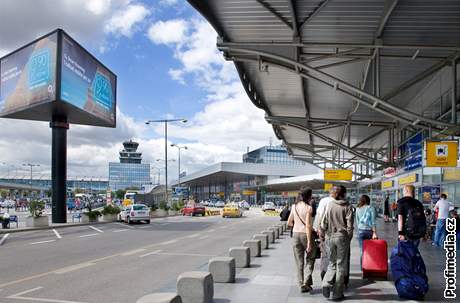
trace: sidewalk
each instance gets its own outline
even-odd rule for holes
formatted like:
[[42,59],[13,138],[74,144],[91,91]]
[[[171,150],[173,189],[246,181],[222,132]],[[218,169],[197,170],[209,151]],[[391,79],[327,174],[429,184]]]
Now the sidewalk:
[[[214,303],[242,303],[253,302],[274,303],[326,302],[321,293],[321,282],[319,274],[319,259],[315,265],[315,273],[313,277],[313,289],[311,293],[301,294],[296,284],[294,260],[290,237],[286,234],[268,249],[263,251],[263,257],[252,259],[251,268],[242,269],[237,271],[237,280],[235,284],[225,284],[215,283]],[[345,294],[347,302],[395,302],[399,301],[390,272],[388,281],[372,281],[362,280],[359,262],[359,249],[358,242],[355,237],[352,241],[350,284]],[[439,302],[444,301],[443,296],[444,283],[443,272],[445,265],[445,255],[444,250],[433,248],[429,241],[420,243],[420,249],[427,267],[427,274],[429,278],[430,289],[424,302]],[[396,223],[385,223],[379,218],[378,223],[378,234],[380,238],[388,240],[388,256],[396,243]],[[460,289],[458,282],[456,289]]]

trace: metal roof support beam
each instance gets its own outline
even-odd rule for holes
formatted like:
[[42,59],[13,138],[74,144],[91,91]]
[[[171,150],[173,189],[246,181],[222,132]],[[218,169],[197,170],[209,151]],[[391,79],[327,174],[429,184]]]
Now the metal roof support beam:
[[324,1],[320,3],[318,7],[301,23],[300,27],[300,31],[302,31],[303,27],[307,24],[318,14],[326,7],[330,0],[324,0]]
[[[350,53],[338,56],[333,53],[328,53],[308,52],[300,54],[300,60],[299,62],[303,63],[308,62],[309,59],[314,59],[308,57],[317,56],[327,56],[330,58],[351,58],[371,59],[373,56],[373,54]],[[411,55],[394,55],[396,54],[389,55],[381,54],[380,57],[390,59],[402,59],[413,60]],[[417,61],[422,59],[431,60],[441,60],[447,58],[442,56],[428,56],[430,55],[424,56],[421,55],[416,58]]]
[[294,0],[288,0],[289,10],[290,8],[292,19],[292,25],[293,35],[294,37],[298,37],[299,35],[299,30],[297,22],[297,17],[295,5]]
[[398,0],[386,0],[384,4],[384,12],[379,23],[379,25],[376,31],[375,36],[376,38],[380,38],[383,34],[385,27],[390,16],[393,11],[398,3]]
[[451,62],[452,68],[452,73],[451,77],[452,81],[451,98],[451,123],[456,124],[457,124],[457,100],[458,96],[457,91],[457,66],[456,62],[458,58],[459,57],[455,57]]
[[293,25],[280,14],[266,2],[262,0],[256,0],[257,2],[273,15],[286,25],[292,30],[293,30]]
[[314,124],[339,124],[342,126],[346,124],[356,125],[360,126],[381,127],[389,127],[395,124],[392,122],[381,121],[363,120],[343,119],[321,118],[304,118],[300,117],[282,116],[272,116],[278,119],[283,119],[287,121],[294,121],[297,123],[301,123],[310,122]]
[[375,162],[381,165],[386,165],[385,161],[376,160],[369,156],[365,154],[360,153],[345,145],[337,141],[330,138],[325,135],[310,129],[302,125],[297,124],[293,123],[287,123],[283,121],[280,121],[275,118],[271,117],[266,117],[266,120],[270,123],[276,124],[287,125],[306,131],[323,140],[344,150],[361,158],[366,160]]
[[324,125],[310,128],[316,131],[324,130],[329,129],[335,128],[343,126],[342,124],[326,124]]
[[310,63],[316,61],[325,60],[323,59],[338,58],[343,57],[346,55],[354,53],[355,51],[362,50],[362,48],[353,48],[348,50],[347,50],[339,52],[340,51],[337,51],[334,53],[322,55],[312,58],[304,60],[303,63]]
[[[345,81],[307,65],[300,63],[288,58],[274,54],[256,50],[227,47],[220,47],[221,50],[226,51],[232,51],[259,55],[265,57],[264,62],[295,73],[295,67],[305,71],[303,72],[297,73],[303,76],[303,77],[313,79],[326,85],[375,110],[405,123],[412,123],[418,119],[417,127],[423,127],[428,128],[427,124],[423,126],[419,123],[424,121],[424,123],[457,129],[457,125],[452,124],[425,117],[403,108],[398,107],[377,97],[372,94],[366,92]],[[293,66],[289,67],[277,62],[269,62],[268,58],[280,61]],[[328,82],[312,75],[315,74],[330,81]],[[390,113],[390,110],[396,112],[397,114]],[[363,96],[362,97],[353,95],[356,94]],[[346,88],[346,90],[339,87],[340,86]],[[368,100],[364,99],[365,96]]]
[[354,59],[349,59],[344,61],[338,62],[322,65],[317,66],[314,68],[321,69],[319,70],[324,69],[339,66],[347,64],[350,64],[363,61],[370,60],[367,58],[352,58]]

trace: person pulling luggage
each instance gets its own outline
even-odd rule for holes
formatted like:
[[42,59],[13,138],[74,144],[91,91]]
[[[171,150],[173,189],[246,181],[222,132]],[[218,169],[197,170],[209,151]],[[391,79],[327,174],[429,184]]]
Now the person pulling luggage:
[[400,241],[412,241],[417,248],[421,239],[425,236],[427,230],[426,225],[426,219],[423,205],[421,202],[414,198],[415,194],[415,187],[412,185],[405,185],[403,189],[403,197],[397,201],[398,207],[397,213],[398,215],[398,236]]
[[327,252],[329,263],[322,285],[322,292],[324,297],[329,299],[331,292],[333,300],[339,300],[344,299],[344,291],[345,285],[344,280],[347,273],[348,264],[349,248],[350,242],[353,236],[353,226],[354,220],[353,207],[349,202],[345,200],[346,194],[346,190],[344,186],[337,186],[335,189],[335,200],[329,202],[326,208],[320,224],[321,234],[325,236]]
[[360,261],[362,266],[363,242],[365,240],[374,239],[378,239],[376,231],[376,213],[375,208],[370,205],[370,197],[367,195],[362,195],[359,200],[356,211],[356,221],[358,229],[358,240],[361,253]]
[[299,198],[300,198],[292,208],[287,224],[292,227],[293,233],[293,250],[296,263],[298,281],[301,292],[309,292],[312,288],[312,275],[314,268],[316,247],[312,227],[313,223],[314,209],[312,197],[312,190],[308,188],[300,190]]

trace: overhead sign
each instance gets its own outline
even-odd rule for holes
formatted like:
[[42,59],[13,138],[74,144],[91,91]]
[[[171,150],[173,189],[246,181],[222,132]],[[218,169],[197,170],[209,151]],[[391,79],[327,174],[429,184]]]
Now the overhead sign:
[[389,180],[385,181],[382,181],[381,186],[382,190],[383,189],[393,188],[394,186],[394,180]]
[[241,193],[244,195],[255,195],[256,193],[256,191],[249,190],[245,190]]
[[333,186],[333,184],[329,183],[324,183],[324,191],[328,191],[326,192],[330,191]]
[[408,155],[404,162],[404,169],[407,171],[415,169],[422,167],[423,157],[422,153],[423,147],[423,134],[419,133],[410,139],[407,143],[403,144],[400,148],[401,150],[401,154],[407,153]]
[[399,185],[403,185],[415,183],[418,181],[418,174],[414,173],[415,174],[412,174],[402,177],[399,178],[398,183]]
[[456,167],[458,158],[458,141],[426,141],[425,146],[426,166],[431,167]]
[[350,170],[329,169],[328,169],[325,169],[324,172],[324,180],[333,181],[351,181],[352,179],[352,171]]
[[388,167],[384,169],[383,172],[384,177],[390,178],[391,177],[395,176],[396,174],[396,168],[394,167]]
[[443,181],[455,181],[460,180],[460,169],[458,168],[449,168],[447,169],[443,169]]

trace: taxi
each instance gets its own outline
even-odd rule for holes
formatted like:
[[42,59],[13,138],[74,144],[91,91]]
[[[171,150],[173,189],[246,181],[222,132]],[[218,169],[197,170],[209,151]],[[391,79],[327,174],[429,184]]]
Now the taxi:
[[222,216],[223,218],[230,217],[242,217],[243,213],[243,211],[239,206],[237,203],[230,203],[225,205],[222,211]]

